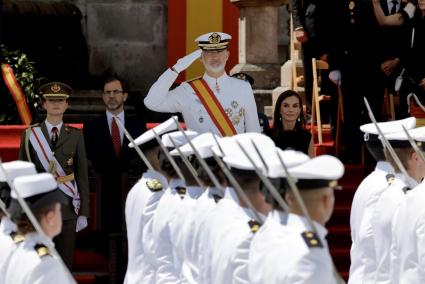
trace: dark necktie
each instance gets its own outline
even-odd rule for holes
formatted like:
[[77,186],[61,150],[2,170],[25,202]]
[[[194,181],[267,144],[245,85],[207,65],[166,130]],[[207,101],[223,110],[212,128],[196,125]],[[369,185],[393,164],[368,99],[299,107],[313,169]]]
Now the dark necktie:
[[392,15],[397,13],[397,6],[398,2],[395,0],[394,0],[390,3],[392,3],[392,7],[390,13]]
[[116,156],[118,157],[120,153],[121,147],[121,139],[120,134],[117,123],[116,122],[114,118],[112,119],[111,128],[111,132],[112,142]]
[[53,147],[56,147],[56,145],[58,138],[58,129],[57,127],[53,127],[51,131],[51,143]]

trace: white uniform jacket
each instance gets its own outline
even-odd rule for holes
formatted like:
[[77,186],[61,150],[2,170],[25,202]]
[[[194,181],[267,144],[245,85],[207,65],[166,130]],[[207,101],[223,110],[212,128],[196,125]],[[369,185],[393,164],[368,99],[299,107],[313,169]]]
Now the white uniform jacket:
[[364,283],[373,283],[375,279],[377,264],[375,252],[375,244],[373,230],[371,221],[378,199],[385,189],[389,187],[394,178],[393,169],[388,162],[381,161],[376,164],[375,170],[366,177],[359,186],[354,196],[351,209],[350,220],[352,243],[350,254],[351,258],[350,275],[348,284]]
[[3,265],[4,263],[8,257],[10,253],[14,250],[16,246],[11,235],[11,234],[17,230],[16,224],[11,221],[8,217],[4,216],[1,218],[0,229],[0,272]]
[[[154,259],[152,251],[152,218],[158,204],[168,184],[166,180],[160,173],[151,170],[147,170],[129,192],[126,199],[125,214],[127,230],[128,246],[128,265],[124,283],[128,284],[139,283],[155,283],[155,270],[152,263]],[[151,183],[158,186],[157,182],[161,183],[161,186],[154,189],[150,189]]]
[[37,251],[37,245],[41,244],[45,244],[46,240],[43,240],[41,236],[36,233],[31,233],[26,235],[25,240],[22,244],[18,246],[9,259],[8,267],[5,273],[5,279],[4,283],[25,284],[61,283],[70,283],[64,270],[59,261],[49,254],[39,254]]
[[[178,112],[182,113],[187,128],[195,131],[199,133],[211,132],[220,135],[220,133],[193,89],[186,81],[173,90],[169,90],[177,77],[176,73],[168,68],[159,78],[150,89],[148,94],[144,100],[146,107],[154,111],[163,112]],[[230,77],[226,73],[217,79],[204,74],[203,78],[207,83],[222,106],[229,118],[238,133],[253,132],[260,132],[260,128],[255,100],[253,94],[250,84],[242,80]],[[220,90],[217,92],[216,84]]]
[[425,193],[425,185],[422,181],[420,185],[410,191],[400,206],[398,211],[393,220],[392,229],[391,260],[390,267],[391,274],[390,283],[401,283],[406,284],[421,283],[425,283]]
[[306,218],[293,214],[285,214],[274,210],[268,217],[265,223],[255,235],[252,241],[249,256],[248,272],[251,283],[256,284],[290,284],[294,283],[301,284],[312,284],[323,283],[332,284],[336,283],[333,274],[333,266],[326,239],[327,230],[319,224],[315,223],[318,232],[318,236],[314,236],[314,246],[309,244],[313,239],[305,239],[302,234],[310,231]]

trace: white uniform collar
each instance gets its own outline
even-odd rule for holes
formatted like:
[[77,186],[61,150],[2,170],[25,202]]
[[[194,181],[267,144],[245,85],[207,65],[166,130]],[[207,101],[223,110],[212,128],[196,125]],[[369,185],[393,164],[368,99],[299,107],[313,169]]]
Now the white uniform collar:
[[415,188],[418,184],[418,182],[411,177],[410,176],[406,176],[400,173],[396,173],[395,176],[397,178],[403,181],[406,185],[407,186],[411,188],[411,189]]
[[184,180],[174,178],[169,181],[169,186],[171,189],[175,189],[177,187],[184,187],[186,186]]
[[226,80],[228,80],[229,76],[225,73],[221,76],[218,78],[214,78],[210,76],[206,73],[204,73],[203,78],[214,93],[216,93],[216,87],[215,89],[216,84],[221,88]]
[[5,233],[3,234],[8,235],[13,232],[16,232],[17,228],[16,224],[9,219],[8,217],[4,216],[1,218],[0,229],[0,233]]
[[193,199],[197,199],[201,196],[204,191],[203,188],[202,188],[198,186],[188,186],[186,189],[186,195]]
[[390,163],[386,161],[378,161],[376,165],[375,170],[380,170],[384,172],[394,174],[394,169]]
[[220,195],[218,196],[223,197],[224,194],[223,191],[215,187],[208,187],[207,189],[207,193],[211,195]]
[[[288,219],[287,226],[298,228],[303,232],[306,231],[311,231],[311,228],[306,218],[302,216],[295,214],[291,213],[288,215]],[[326,228],[313,220],[312,221],[317,230],[317,232],[321,240],[325,240],[325,238],[328,232]]]
[[285,212],[277,210],[272,210],[269,214],[269,218],[270,218],[276,222],[284,226],[287,225],[288,219],[288,214]]
[[239,199],[237,195],[235,190],[231,187],[226,187],[225,191],[224,198],[227,199],[231,200],[237,203],[238,205],[239,203]]
[[32,232],[25,235],[25,239],[24,243],[26,247],[32,247],[40,243],[42,244],[54,246],[54,244],[52,240],[47,238],[43,238],[41,235],[36,232]]
[[45,121],[46,126],[49,136],[51,135],[52,129],[53,127],[57,127],[58,130],[57,134],[59,138],[59,135],[61,130],[62,124],[63,126],[63,122],[62,120],[59,124],[55,125],[52,124],[47,121],[47,118]]

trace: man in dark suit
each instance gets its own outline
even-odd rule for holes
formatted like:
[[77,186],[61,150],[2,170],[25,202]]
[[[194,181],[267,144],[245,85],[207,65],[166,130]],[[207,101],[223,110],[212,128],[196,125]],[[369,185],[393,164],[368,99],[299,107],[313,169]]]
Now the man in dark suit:
[[102,231],[106,233],[115,233],[123,231],[123,210],[121,200],[126,197],[121,194],[127,190],[122,188],[122,173],[140,174],[143,170],[139,158],[136,151],[128,147],[129,142],[112,117],[117,116],[128,131],[132,137],[137,137],[147,129],[145,123],[142,119],[127,115],[124,110],[124,104],[128,97],[127,89],[125,83],[117,77],[113,76],[104,81],[102,97],[106,108],[105,114],[88,122],[84,126],[84,134],[87,152],[87,157],[94,171],[102,175],[101,221]]
[[72,91],[70,87],[65,84],[57,82],[53,82],[44,85],[39,89],[43,99],[42,104],[47,113],[46,120],[40,124],[34,125],[26,129],[22,136],[19,154],[19,160],[29,161],[34,163],[38,172],[47,172],[51,173],[56,177],[59,189],[66,197],[66,204],[62,204],[62,216],[63,222],[61,234],[54,238],[55,246],[68,268],[71,269],[75,244],[76,233],[87,226],[87,218],[89,215],[89,196],[88,173],[86,155],[83,134],[81,130],[63,124],[63,116],[68,106],[68,98]]

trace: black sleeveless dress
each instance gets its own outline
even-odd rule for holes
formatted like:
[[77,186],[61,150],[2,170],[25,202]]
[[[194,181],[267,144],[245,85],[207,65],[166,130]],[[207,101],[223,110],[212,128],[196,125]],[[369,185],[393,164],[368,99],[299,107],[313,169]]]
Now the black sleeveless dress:
[[298,130],[296,131],[283,131],[279,137],[271,137],[275,143],[277,147],[283,150],[295,150],[303,152],[308,155],[308,150],[311,139],[311,133],[306,130]]

